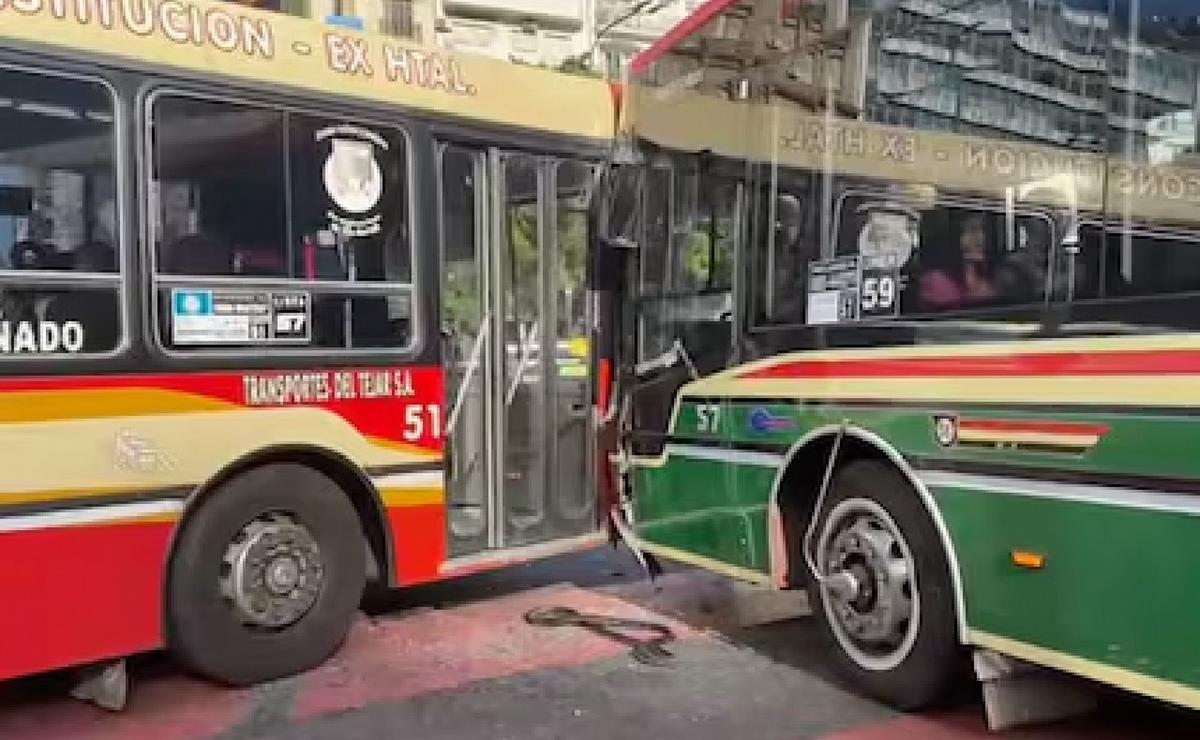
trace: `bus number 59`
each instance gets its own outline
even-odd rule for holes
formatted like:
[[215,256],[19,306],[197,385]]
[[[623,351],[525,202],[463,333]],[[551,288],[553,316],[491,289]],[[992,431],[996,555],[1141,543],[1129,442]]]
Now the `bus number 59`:
[[861,312],[864,316],[893,314],[896,307],[896,290],[897,284],[895,276],[891,274],[882,274],[870,275],[864,274],[862,283],[860,304]]

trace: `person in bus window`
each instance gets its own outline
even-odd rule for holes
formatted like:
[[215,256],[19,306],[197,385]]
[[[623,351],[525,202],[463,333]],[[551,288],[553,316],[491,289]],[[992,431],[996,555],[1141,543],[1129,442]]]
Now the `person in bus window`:
[[233,260],[233,251],[226,243],[212,239],[205,234],[195,233],[183,236],[173,242],[166,251],[164,271],[170,274],[196,276],[227,276],[232,274]]
[[970,213],[960,218],[958,248],[952,251],[947,264],[932,269],[923,275],[920,288],[922,304],[929,310],[947,310],[974,306],[989,303],[997,297],[996,277],[997,267],[993,249],[989,248],[988,237],[984,215],[977,213]]
[[[106,288],[101,290],[76,288],[59,294],[49,304],[45,312],[45,320],[61,325],[69,321],[78,321],[84,328],[84,352],[92,353],[109,351],[115,348],[118,342],[120,330],[119,306],[117,293]],[[116,271],[116,256],[114,250],[106,243],[94,241],[81,246],[75,251],[73,269],[78,272],[91,273],[112,273]]]
[[[37,292],[19,284],[6,287],[0,295],[0,319],[11,321],[35,321],[37,317]],[[13,270],[34,270],[45,269],[45,264],[50,254],[50,248],[44,243],[27,239],[18,242],[12,247],[9,258]]]

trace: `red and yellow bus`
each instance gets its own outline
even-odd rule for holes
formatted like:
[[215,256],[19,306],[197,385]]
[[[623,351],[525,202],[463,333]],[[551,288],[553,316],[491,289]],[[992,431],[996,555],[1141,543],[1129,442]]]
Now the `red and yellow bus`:
[[193,670],[241,685],[305,669],[324,659],[342,641],[367,580],[402,587],[593,542],[599,532],[592,477],[592,383],[586,254],[596,221],[590,214],[615,124],[613,98],[603,82],[458,55],[228,4],[169,0],[4,0],[0,5],[0,406],[4,470],[0,491],[1,679],[169,646]]

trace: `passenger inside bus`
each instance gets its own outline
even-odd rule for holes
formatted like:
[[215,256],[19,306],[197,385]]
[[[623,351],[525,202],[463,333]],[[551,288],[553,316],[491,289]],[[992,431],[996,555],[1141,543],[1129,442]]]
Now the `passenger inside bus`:
[[932,310],[945,310],[990,302],[997,297],[996,276],[997,269],[996,250],[989,242],[983,215],[978,213],[968,213],[959,219],[957,249],[941,250],[942,264],[933,267],[921,277],[921,299],[925,307]]
[[[61,293],[50,301],[45,310],[44,320],[60,324],[70,321],[80,322],[84,328],[84,338],[82,351],[92,353],[109,351],[116,348],[120,334],[120,322],[118,296],[112,291],[79,288]],[[99,241],[93,241],[80,246],[72,255],[74,271],[89,273],[112,273],[117,267],[115,252],[110,245]]]
[[[0,319],[11,321],[36,321],[38,292],[17,284],[4,287],[0,300]],[[40,270],[50,252],[50,246],[38,240],[25,239],[15,243],[10,251],[9,260],[12,269],[21,270]]]
[[[928,214],[923,221],[923,268],[919,282],[920,302],[924,311],[945,311],[989,306],[1014,305],[1038,300],[1044,295],[1046,262],[1049,246],[1039,231],[1023,218],[1016,229],[1016,242],[1002,248],[999,237],[1003,237],[1005,220],[1001,213],[962,209],[947,209],[938,214]],[[947,248],[946,232],[957,235],[953,248]],[[950,225],[948,229],[937,229],[939,222]]]

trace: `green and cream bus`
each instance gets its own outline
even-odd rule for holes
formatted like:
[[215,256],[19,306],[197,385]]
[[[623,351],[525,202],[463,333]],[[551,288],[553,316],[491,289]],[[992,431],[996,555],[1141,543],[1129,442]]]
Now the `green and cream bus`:
[[1200,43],[1122,1],[1103,12],[1080,0],[1045,2],[746,2],[714,0],[634,62],[625,105],[623,248],[613,249],[616,385],[607,409],[622,509],[641,550],[784,588],[807,588],[837,664],[865,691],[906,709],[927,706],[945,696],[973,649],[1063,671],[1189,707],[1200,707],[1200,590],[1191,582],[1200,539],[1200,175],[1196,154]]

